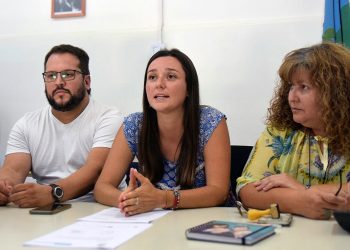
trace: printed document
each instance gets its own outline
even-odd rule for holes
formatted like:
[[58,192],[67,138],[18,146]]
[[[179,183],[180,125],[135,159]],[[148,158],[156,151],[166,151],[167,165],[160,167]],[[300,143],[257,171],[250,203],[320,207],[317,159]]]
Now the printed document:
[[77,222],[58,230],[33,240],[28,241],[23,244],[25,246],[34,246],[76,248],[101,249],[113,249],[145,230],[152,226],[151,224],[141,223],[132,224],[128,223],[117,223],[91,222],[79,221]]
[[86,217],[81,218],[78,220],[87,221],[99,222],[120,223],[149,223],[165,215],[170,212],[172,210],[168,210],[158,209],[148,212],[131,216],[127,217],[122,213],[121,213],[119,208],[108,208],[96,213]]

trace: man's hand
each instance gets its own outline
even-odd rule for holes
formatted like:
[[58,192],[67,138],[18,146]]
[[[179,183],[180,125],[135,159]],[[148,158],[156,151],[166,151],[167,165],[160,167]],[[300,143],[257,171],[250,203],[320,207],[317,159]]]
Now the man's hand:
[[8,180],[0,180],[0,205],[5,205],[10,202],[9,199],[10,196],[12,191],[13,186],[12,182],[11,184]]
[[52,189],[51,187],[47,185],[43,185],[32,183],[26,183],[22,184],[18,184],[13,187],[12,193],[9,198],[9,202],[10,201],[22,208],[36,207],[40,207],[48,205],[53,203],[54,202],[54,198],[52,196]]

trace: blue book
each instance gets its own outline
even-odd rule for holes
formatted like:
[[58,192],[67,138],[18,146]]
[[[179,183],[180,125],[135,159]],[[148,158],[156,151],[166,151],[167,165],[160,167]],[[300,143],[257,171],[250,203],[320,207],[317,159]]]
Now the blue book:
[[186,238],[194,240],[211,241],[216,242],[238,244],[247,245],[251,245],[274,234],[275,232],[275,227],[271,225],[264,225],[249,223],[240,223],[236,222],[220,221],[215,220],[187,229],[186,232]]

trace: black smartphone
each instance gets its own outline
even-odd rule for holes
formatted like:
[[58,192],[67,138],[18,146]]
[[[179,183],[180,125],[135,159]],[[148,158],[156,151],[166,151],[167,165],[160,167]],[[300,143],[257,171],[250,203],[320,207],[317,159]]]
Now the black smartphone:
[[62,204],[54,203],[54,204],[42,207],[39,207],[29,210],[30,215],[31,214],[41,214],[48,215],[55,214],[57,213],[65,210],[71,208],[71,204]]

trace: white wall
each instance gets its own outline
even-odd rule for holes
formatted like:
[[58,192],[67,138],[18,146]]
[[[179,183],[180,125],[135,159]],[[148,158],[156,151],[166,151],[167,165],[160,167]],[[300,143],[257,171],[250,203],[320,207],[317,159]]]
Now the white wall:
[[[223,111],[228,116],[228,123],[232,144],[253,144],[264,126],[264,119],[277,77],[276,73],[284,55],[293,49],[319,42],[321,38],[323,18],[324,0],[186,0],[164,0],[164,42],[169,47],[176,47],[188,54],[197,68],[200,80],[201,98],[202,103],[213,106]],[[51,1],[47,0],[0,0],[0,85],[0,162],[2,162],[9,131],[16,120],[26,112],[39,108],[46,103],[41,75],[45,55],[52,46],[63,43],[70,43],[83,48],[90,56],[90,65],[93,97],[101,102],[119,107],[126,114],[141,110],[142,82],[146,63],[152,52],[152,46],[160,40],[160,0],[87,0],[86,16],[62,19],[50,19]]]

